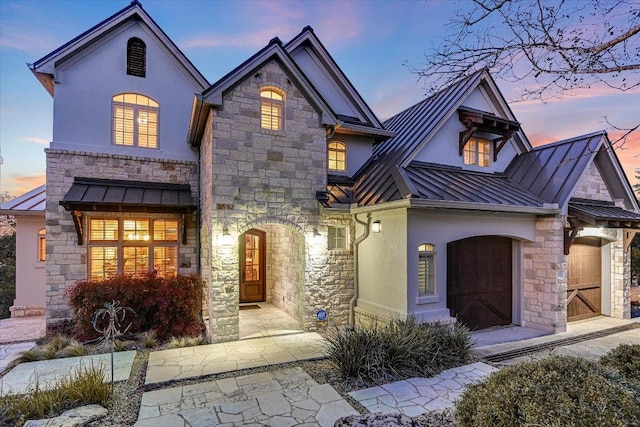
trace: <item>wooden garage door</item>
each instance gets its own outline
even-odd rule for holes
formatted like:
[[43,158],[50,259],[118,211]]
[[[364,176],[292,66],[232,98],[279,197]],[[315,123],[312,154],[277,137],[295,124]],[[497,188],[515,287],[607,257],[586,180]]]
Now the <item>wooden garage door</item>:
[[484,236],[461,240],[449,243],[447,247],[447,305],[453,316],[457,316],[462,322],[472,329],[481,329],[493,326],[508,325],[512,323],[512,239],[494,236]]
[[568,258],[567,311],[567,321],[573,321],[601,315],[601,242],[599,238],[579,238],[572,244]]

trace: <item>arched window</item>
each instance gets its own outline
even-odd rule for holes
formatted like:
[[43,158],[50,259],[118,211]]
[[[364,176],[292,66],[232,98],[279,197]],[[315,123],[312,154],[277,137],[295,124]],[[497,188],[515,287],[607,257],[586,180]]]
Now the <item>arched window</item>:
[[45,262],[46,260],[46,230],[43,228],[38,231],[38,246],[37,250],[38,250],[37,261],[40,262]]
[[127,74],[132,76],[145,77],[146,73],[146,45],[140,38],[133,37],[128,40],[127,45]]
[[113,143],[117,145],[130,146],[134,146],[146,148],[158,148],[158,122],[159,104],[150,98],[139,94],[131,93],[124,93],[113,97],[112,101],[113,107]]
[[429,243],[425,243],[418,246],[418,296],[433,295],[435,292],[435,259],[436,249],[435,245]]
[[283,94],[271,88],[265,88],[260,91],[261,101],[261,125],[262,129],[278,131],[283,130],[284,97]]
[[328,145],[328,169],[336,171],[346,171],[346,147],[344,143],[338,142],[330,142]]

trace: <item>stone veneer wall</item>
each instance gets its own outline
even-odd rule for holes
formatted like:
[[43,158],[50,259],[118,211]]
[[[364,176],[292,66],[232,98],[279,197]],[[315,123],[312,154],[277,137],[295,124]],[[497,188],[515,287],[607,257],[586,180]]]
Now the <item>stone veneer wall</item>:
[[267,227],[267,240],[269,247],[267,251],[267,267],[270,271],[270,280],[268,284],[268,291],[267,300],[292,317],[299,320],[303,318],[304,291],[305,269],[305,239],[303,235],[283,226],[275,226],[271,225]]
[[545,217],[536,219],[536,228],[534,242],[524,242],[523,247],[524,260],[523,309],[522,326],[555,333],[566,331],[566,306],[567,272],[566,256],[564,254],[564,229],[565,221],[564,217]]
[[[326,131],[320,124],[318,114],[275,61],[270,61],[223,95],[223,105],[210,113],[211,135],[205,134],[201,147],[202,211],[202,218],[208,218],[212,243],[210,256],[203,250],[203,268],[210,262],[210,314],[211,339],[214,343],[238,339],[238,305],[239,291],[238,246],[237,237],[250,228],[264,228],[271,224],[285,226],[304,236],[305,270],[304,327],[310,329],[315,328],[315,311],[321,307],[327,307],[337,294],[334,288],[343,286],[344,280],[334,280],[334,266],[327,262],[326,256],[316,256],[315,244],[311,243],[314,228],[326,237],[326,226],[322,221],[315,195],[317,191],[326,191]],[[260,124],[260,88],[267,86],[276,87],[285,93],[285,109],[284,130],[279,132],[262,130]],[[228,247],[221,246],[216,240],[225,227],[234,237],[234,243]],[[336,321],[348,317],[346,312],[335,317]],[[330,262],[337,261],[336,257],[330,257]]]
[[630,319],[630,301],[631,271],[631,248],[625,252],[623,242],[623,230],[610,230],[616,236],[616,240],[611,243],[611,275],[611,286],[612,296],[611,301],[612,305],[611,310],[611,317],[625,319]]
[[583,176],[578,183],[573,194],[573,197],[578,198],[605,201],[612,201],[611,196],[601,175],[597,168],[595,162],[591,162]]
[[[101,154],[53,149],[46,149],[47,162],[46,177],[47,182],[45,223],[47,232],[46,291],[45,299],[47,325],[54,321],[72,317],[72,312],[68,305],[64,293],[66,288],[79,280],[87,279],[87,244],[79,246],[72,217],[59,203],[72,185],[74,177],[89,177],[187,184],[191,185],[193,201],[197,200],[197,168],[195,162],[157,160],[139,157]],[[187,245],[180,243],[178,265],[180,274],[196,273],[197,269],[197,245],[195,221],[191,216],[187,216]],[[147,215],[122,213],[117,216],[165,218],[168,216],[159,214]],[[104,217],[117,215],[92,212],[88,214]],[[86,230],[86,218],[82,218],[84,222]]]

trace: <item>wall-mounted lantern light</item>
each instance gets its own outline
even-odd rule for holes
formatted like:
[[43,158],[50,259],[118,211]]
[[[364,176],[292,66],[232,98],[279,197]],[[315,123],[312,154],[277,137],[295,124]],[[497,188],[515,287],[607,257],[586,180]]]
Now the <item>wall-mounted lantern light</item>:
[[380,233],[381,231],[381,222],[379,221],[374,221],[372,224],[372,232],[375,233]]
[[230,234],[227,226],[224,226],[223,228],[222,239],[222,245],[225,246],[231,246],[232,244],[232,238],[231,234]]

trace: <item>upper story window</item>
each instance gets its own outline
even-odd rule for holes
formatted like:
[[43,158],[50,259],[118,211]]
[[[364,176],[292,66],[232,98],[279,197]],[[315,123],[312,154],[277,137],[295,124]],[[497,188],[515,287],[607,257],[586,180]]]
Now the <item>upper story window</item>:
[[432,244],[426,243],[418,246],[418,296],[433,295],[435,292],[435,261],[436,247]]
[[490,160],[491,144],[489,140],[475,137],[471,137],[465,145],[463,154],[464,164],[485,167],[490,167]]
[[283,129],[284,96],[285,95],[270,88],[266,88],[261,90],[260,94],[261,98],[261,129],[279,131]]
[[335,250],[348,249],[349,240],[348,235],[348,231],[347,227],[335,226],[328,226],[328,250]]
[[38,231],[38,256],[37,261],[40,262],[45,262],[46,260],[46,230],[43,228]]
[[145,77],[146,73],[146,45],[140,38],[133,37],[127,41],[127,74],[132,76]]
[[113,143],[117,145],[132,146],[147,148],[158,148],[158,122],[159,104],[150,98],[139,94],[131,93],[124,93],[113,97],[112,101],[113,107]]
[[344,143],[338,142],[330,142],[328,145],[328,169],[335,171],[346,171],[346,147]]

